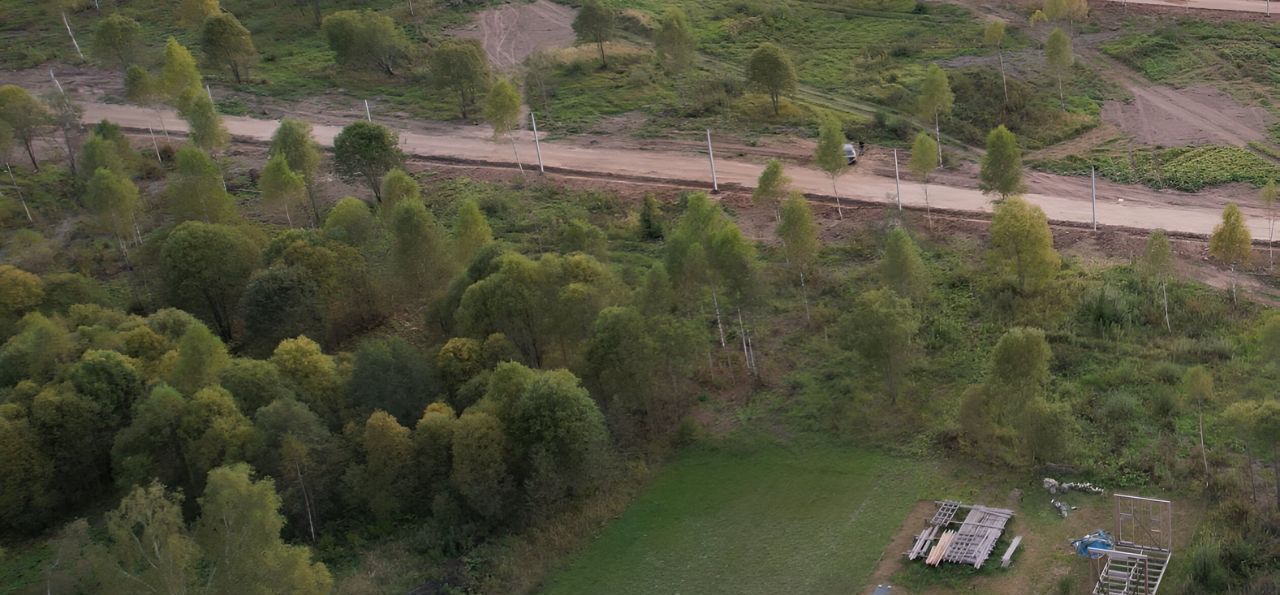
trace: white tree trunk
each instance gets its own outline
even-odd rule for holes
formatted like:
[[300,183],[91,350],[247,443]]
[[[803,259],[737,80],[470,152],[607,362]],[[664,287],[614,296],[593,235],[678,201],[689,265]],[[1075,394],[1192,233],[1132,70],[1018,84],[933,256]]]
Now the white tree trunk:
[[724,349],[727,345],[721,315],[716,289],[713,284],[712,289],[713,301],[719,335],[720,346]]

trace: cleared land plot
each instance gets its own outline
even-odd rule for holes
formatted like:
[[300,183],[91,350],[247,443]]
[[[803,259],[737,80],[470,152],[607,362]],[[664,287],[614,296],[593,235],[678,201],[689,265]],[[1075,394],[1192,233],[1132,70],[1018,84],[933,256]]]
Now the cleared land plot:
[[820,447],[787,450],[780,447],[766,447],[748,454],[718,451],[690,453],[674,463],[562,573],[550,580],[546,594],[607,593],[618,595],[633,593],[853,593],[862,589],[891,536],[930,483],[931,465],[850,448]]
[[556,49],[572,45],[576,38],[571,26],[576,13],[575,9],[545,0],[539,0],[529,4],[506,4],[477,13],[471,23],[454,31],[456,36],[481,40],[490,61],[497,67],[504,70],[514,68],[524,61],[527,56],[538,50]]

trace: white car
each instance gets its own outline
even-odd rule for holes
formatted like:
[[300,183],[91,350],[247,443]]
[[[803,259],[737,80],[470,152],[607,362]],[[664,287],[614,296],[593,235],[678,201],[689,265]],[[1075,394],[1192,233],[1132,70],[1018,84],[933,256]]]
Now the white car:
[[848,165],[852,165],[856,164],[858,155],[856,150],[853,144],[847,143],[843,145],[843,149]]

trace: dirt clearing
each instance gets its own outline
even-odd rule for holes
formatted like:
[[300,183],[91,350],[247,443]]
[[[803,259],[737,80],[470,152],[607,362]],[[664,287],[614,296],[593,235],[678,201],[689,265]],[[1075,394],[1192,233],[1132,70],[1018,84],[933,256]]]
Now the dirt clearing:
[[1200,86],[1178,89],[1156,85],[1126,85],[1134,97],[1131,102],[1107,101],[1102,108],[1102,119],[1117,126],[1140,143],[1161,146],[1173,146],[1203,144],[1226,144],[1242,146],[1250,141],[1265,140],[1267,127],[1273,118],[1264,108],[1243,106],[1221,91],[1208,86]]
[[453,31],[456,36],[480,40],[491,62],[500,70],[509,70],[521,64],[527,56],[539,50],[564,48],[572,45],[576,38],[571,26],[577,12],[572,8],[552,3],[548,0],[538,0],[532,3],[518,5],[506,4],[477,13],[471,24]]

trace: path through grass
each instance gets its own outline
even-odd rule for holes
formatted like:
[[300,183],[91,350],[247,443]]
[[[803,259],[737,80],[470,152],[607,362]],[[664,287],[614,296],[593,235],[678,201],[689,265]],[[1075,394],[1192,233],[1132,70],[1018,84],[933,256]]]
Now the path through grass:
[[859,591],[906,512],[918,498],[925,497],[933,468],[928,464],[850,448],[825,446],[791,449],[771,445],[747,452],[695,451],[673,462],[617,521],[549,583],[546,594],[608,593],[619,595],[634,593],[849,593]]

